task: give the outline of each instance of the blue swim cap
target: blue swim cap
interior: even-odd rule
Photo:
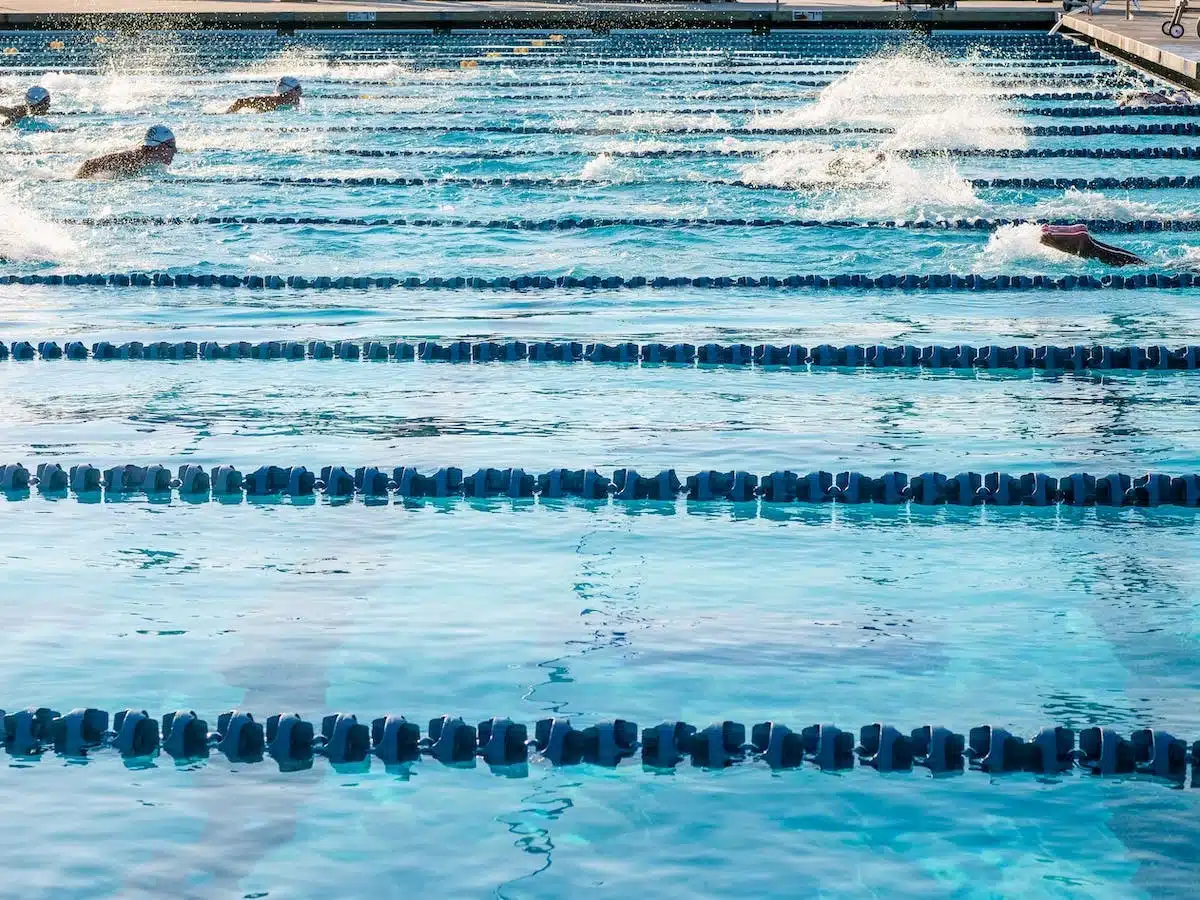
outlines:
[[[154,125],[146,133],[143,146],[146,148],[156,148],[170,142],[175,142],[175,137],[172,131],[167,127],[163,125]]]

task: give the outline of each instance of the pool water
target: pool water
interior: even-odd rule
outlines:
[[[1194,124],[1196,111],[1106,116],[1120,94],[1154,82],[1065,38],[1029,33],[799,31],[771,33],[548,32],[0,34],[0,98],[39,82],[54,94],[50,116],[0,133],[0,274],[195,273],[332,276],[943,274],[1106,275],[1104,267],[1041,248],[1037,220],[1193,221],[1200,210],[1198,189],[983,188],[981,179],[1195,176],[1190,158],[1101,158],[1105,149],[1200,148],[1196,135],[1136,134],[1139,125]],[[194,709],[213,723],[221,711],[384,714],[485,718],[718,722],[954,727],[990,724],[1027,737],[1046,725],[1161,728],[1197,739],[1197,522],[1194,510],[634,503],[535,500],[181,499],[42,495],[1,497],[5,708]],[[1153,896],[1195,889],[1200,791],[1147,776],[931,774],[736,765],[726,769],[553,766],[534,753],[527,766],[350,763],[283,772],[272,762],[121,757],[109,749],[81,758],[2,756],[4,882],[19,896],[388,897],[435,890],[449,896]],[[675,470],[1196,472],[1200,464],[1195,373],[801,369],[616,365],[6,360],[0,363],[0,463],[374,465]],[[531,290],[156,288],[0,284],[0,341],[484,339],[815,343],[1200,344],[1196,290],[1002,291],[640,288]],[[131,146],[158,121],[175,130],[181,151],[170,171],[119,181],[71,181],[83,158]],[[1200,232],[1100,233],[1148,261],[1126,273],[1187,271],[1200,262]],[[298,110],[228,117],[219,110],[283,74],[299,76],[307,94]],[[488,220],[614,219],[597,227],[510,229]],[[406,224],[272,224],[262,217],[404,219]],[[995,228],[915,228],[915,221],[1022,220]],[[420,185],[335,183],[364,177],[424,179]],[[1110,129],[1087,137],[1045,131],[1084,124]]]

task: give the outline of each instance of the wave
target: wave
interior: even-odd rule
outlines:
[[[41,217],[11,193],[3,192],[0,196],[0,260],[28,262],[61,262],[76,259],[80,250],[65,228]]]
[[[986,213],[987,206],[975,193],[970,183],[960,175],[953,161],[941,159],[925,161],[919,169],[902,157],[872,148],[851,147],[835,149],[805,147],[772,153],[742,168],[741,179],[754,184],[798,188],[796,212],[822,219],[914,220],[978,215]]]
[[[926,49],[908,48],[863,60],[855,68],[822,89],[814,102],[787,112],[755,115],[749,122],[753,128],[787,128],[848,125],[894,128],[894,132],[882,144],[886,149],[1022,148],[1027,145],[1018,115],[1004,108],[999,90],[984,73],[935,54]]]

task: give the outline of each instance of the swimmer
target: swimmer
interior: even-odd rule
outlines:
[[[276,85],[275,94],[243,98],[237,100],[228,108],[227,113],[236,113],[242,111],[264,112],[293,107],[299,103],[302,95],[302,90],[299,80],[290,76],[284,76],[279,79]]]
[[[1188,92],[1181,90],[1170,92],[1151,91],[1127,93],[1120,97],[1117,104],[1120,107],[1129,107],[1133,108],[1180,105],[1190,105],[1193,101],[1191,96]]]
[[[842,179],[861,173],[874,170],[887,163],[887,155],[882,152],[867,154],[857,151],[851,151],[847,153],[835,155],[826,165],[826,175],[831,178]]]
[[[1127,265],[1145,264],[1144,260],[1125,250],[1105,244],[1092,238],[1085,225],[1073,225],[1065,226],[1043,225],[1040,243],[1065,253],[1088,259],[1096,259],[1110,266],[1119,267]]]
[[[39,86],[29,87],[24,96],[24,103],[11,107],[0,107],[0,124],[10,125],[32,116],[43,115],[50,109],[50,93],[44,88]]]
[[[156,125],[147,130],[142,147],[132,150],[119,152],[88,160],[80,168],[75,177],[81,179],[104,175],[123,176],[137,174],[151,166],[169,166],[177,151],[175,135],[164,125]]]

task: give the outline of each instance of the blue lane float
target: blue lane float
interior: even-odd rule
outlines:
[[[752,288],[770,290],[865,290],[962,292],[1051,291],[1090,291],[1193,288],[1200,280],[1200,276],[1189,272],[1158,272],[1096,276],[1088,274],[1059,276],[1014,274],[997,275],[921,274],[794,274],[782,276],[717,275],[713,276],[637,276],[603,275],[571,276],[524,275],[482,276],[347,276],[136,272],[128,273],[56,274],[0,274],[0,286],[81,286],[134,288],[247,288],[255,290],[338,290],[395,289],[520,291],[553,289],[588,290],[643,289],[665,290],[689,288],[719,290]]]
[[[300,133],[307,134],[356,133],[575,135],[600,136],[628,135],[630,130],[619,128],[578,128],[543,125],[429,125],[276,126],[259,129],[276,133]],[[1192,122],[1172,123],[1143,123],[1139,124],[1026,126],[1012,130],[1027,136],[1058,137],[1116,135],[1161,136],[1195,136],[1200,133],[1200,124]],[[841,127],[813,126],[790,128],[717,127],[707,128],[655,127],[646,131],[655,134],[756,136],[778,135],[793,136],[892,135],[896,130],[889,127]],[[74,126],[60,131],[77,131],[89,126]]]
[[[1077,89],[1054,91],[1034,91],[1022,89],[998,89],[994,95],[1001,99],[1022,99],[1032,101],[1114,101],[1124,92],[1119,89],[1100,91]],[[772,102],[810,98],[811,91],[800,95],[790,95],[777,91],[733,91],[721,92],[724,100],[760,100]],[[474,99],[486,101],[529,102],[565,99],[560,94],[523,91],[519,93],[480,93]],[[306,94],[313,99],[332,100],[362,100],[362,93],[339,93],[318,88]],[[666,91],[654,93],[656,98],[664,101],[697,102],[708,98],[696,93]],[[405,99],[409,95],[398,94],[383,94],[375,98]],[[543,84],[542,88],[551,88],[553,84]]]
[[[540,474],[520,468],[481,468],[470,474],[452,465],[424,473],[410,466],[319,467],[263,465],[245,474],[231,465],[216,466],[210,473],[197,463],[180,466],[174,473],[163,465],[118,465],[100,470],[87,463],[64,469],[60,463],[40,463],[31,471],[20,463],[0,464],[0,489],[10,501],[26,499],[34,487],[45,497],[68,495],[116,498],[132,494],[197,501],[212,499],[310,497],[318,493],[334,499],[361,496],[368,499],[475,498],[611,500],[615,502],[814,504],[823,503],[940,506],[962,506],[1197,507],[1200,503],[1200,474],[1096,474],[1079,472],[1057,478],[1046,473],[962,472],[951,476],[932,471],[913,476],[897,471],[874,476],[852,471],[839,472],[778,470],[761,475],[742,470],[702,472],[680,476],[671,468],[646,476],[631,468],[620,468],[608,475],[589,469],[554,469]]]
[[[341,177],[226,176],[169,179],[168,184],[249,184],[281,186],[328,187],[401,187],[546,188],[596,186],[597,180],[577,177],[541,177],[513,176],[479,177],[401,177],[353,176]],[[1083,178],[988,178],[970,179],[969,184],[976,189],[1086,189],[1093,190],[1112,189],[1141,190],[1200,189],[1200,176],[1131,176],[1126,178],[1105,177]],[[768,191],[785,191],[826,186],[823,182],[775,184],[733,179],[708,179],[703,181],[687,179],[686,184]],[[644,184],[665,184],[680,183],[675,178],[640,182]]]
[[[445,715],[429,720],[424,737],[419,724],[397,713],[361,721],[353,713],[336,712],[311,723],[290,710],[260,719],[246,710],[223,711],[212,724],[188,708],[156,716],[136,707],[115,711],[79,707],[64,714],[46,707],[0,712],[4,747],[9,756],[33,759],[51,751],[76,761],[112,753],[128,760],[149,759],[163,754],[177,761],[199,761],[217,753],[234,763],[255,764],[270,758],[284,773],[310,768],[317,757],[337,765],[366,763],[376,758],[386,766],[405,765],[426,758],[454,767],[469,767],[480,761],[508,776],[521,775],[530,761],[558,767],[584,764],[612,768],[635,759],[648,771],[672,769],[682,764],[713,771],[751,763],[774,771],[809,767],[834,773],[863,767],[883,773],[905,773],[923,769],[937,775],[976,771],[992,775],[1024,773],[1059,776],[1072,772],[1102,776],[1143,776],[1179,784],[1200,782],[1200,741],[1190,743],[1163,729],[1142,728],[1126,734],[1097,724],[1080,730],[1051,725],[1026,738],[998,725],[981,725],[963,734],[931,724],[908,731],[878,721],[848,732],[832,724],[813,724],[794,730],[774,720],[747,725],[726,720],[702,727],[671,720],[642,729],[632,720],[614,719],[579,728],[564,717],[541,719],[531,729],[502,716],[471,724],[459,716]]]
[[[1123,107],[1119,106],[1014,107],[1010,111],[1018,114],[1057,118],[1167,117],[1184,118],[1200,116],[1200,105],[1175,104],[1163,106]],[[787,113],[785,109],[716,106],[712,107],[685,107],[666,109],[658,112],[680,115],[776,115]],[[628,108],[583,107],[566,110],[572,114],[614,116],[643,116],[656,110]],[[69,110],[55,113],[55,117],[83,117],[97,115],[93,110]],[[327,95],[318,95],[323,100],[344,99],[362,100],[361,95]],[[1032,156],[1045,155],[1032,151],[1023,151]],[[418,115],[418,111],[399,115]],[[970,155],[989,155],[986,151]],[[941,153],[953,153],[953,151],[937,151]],[[464,108],[467,113],[474,111]]]
[[[906,149],[891,151],[896,156],[907,158],[933,157],[1031,159],[1054,158],[1119,159],[1200,159],[1200,147],[1152,147],[1064,147],[1015,149],[985,148]],[[559,159],[594,158],[595,151],[579,149],[520,149],[516,148],[476,150],[332,148],[294,148],[281,151],[283,155],[300,155],[347,156],[357,158],[430,158],[465,161],[514,159]],[[764,149],[677,148],[609,150],[604,152],[610,157],[630,159],[757,159],[772,151]],[[4,149],[2,155],[44,156],[55,151]]]
[[[839,76],[850,72],[865,56],[830,53],[834,48],[817,48],[815,54],[801,59],[784,57],[739,59],[732,57],[707,59],[663,58],[651,60],[625,60],[606,57],[591,58],[565,55],[523,54],[524,59],[510,54],[500,58],[488,57],[485,50],[449,55],[423,55],[415,60],[416,68],[428,71],[439,68],[436,64],[457,66],[464,57],[472,59],[481,67],[492,67],[494,71],[549,69],[558,74],[579,74],[610,71],[627,72],[637,75],[685,76],[711,74],[767,74],[795,72],[812,76]],[[1107,59],[1082,56],[1053,56],[1023,57],[1016,56],[1004,59],[977,59],[969,67],[977,71],[999,70],[1007,75],[1023,68],[1065,70],[1054,74],[1069,77],[1094,76],[1098,73],[1078,71],[1082,69],[1103,70],[1105,74],[1118,69],[1118,64]],[[195,60],[210,70],[224,65],[237,66],[246,62],[245,57],[207,54]],[[62,61],[57,50],[53,55],[43,56],[49,66]],[[88,58],[77,54],[73,60],[84,64]],[[362,60],[346,60],[353,64]]]
[[[1027,370],[1062,371],[1194,371],[1200,368],[1200,346],[1132,345],[842,345],[677,343],[531,342],[510,339],[482,341],[308,341],[215,342],[209,341],[94,343],[90,347],[79,341],[66,342],[17,340],[8,345],[0,340],[0,359],[20,362],[94,359],[104,361],[327,360],[474,363],[503,362],[582,362],[650,366],[716,366],[782,368],[830,367],[843,368]]]
[[[1134,107],[1082,105],[1063,107],[1013,107],[1010,111],[1021,114],[1057,118],[1165,117],[1186,118],[1200,116],[1200,105],[1175,105]],[[741,106],[687,106],[660,110],[658,112],[682,115],[780,115],[788,111],[781,108],[760,108]],[[578,107],[567,110],[572,114],[614,116],[643,116],[656,110],[615,107]],[[93,110],[68,110],[54,113],[56,117],[84,117],[97,115]],[[344,99],[363,100],[361,95],[325,95],[314,96],[324,100]],[[402,113],[398,115],[418,115],[418,111]],[[464,109],[460,112],[469,113],[474,110]],[[943,153],[953,151],[937,151]]]
[[[891,151],[896,156],[911,158],[942,156],[976,158],[1006,158],[1023,159],[1046,158],[1131,159],[1200,159],[1200,147],[1125,147],[1121,148],[1085,147],[1026,148],[1022,149],[982,148],[910,149]],[[350,156],[364,158],[419,158],[460,159],[569,158],[594,157],[597,153],[587,150],[533,150],[529,149],[465,150],[329,148],[306,149],[297,153]],[[762,157],[769,150],[759,149],[664,148],[604,151],[610,157],[634,159],[723,158],[741,159]],[[28,151],[32,156],[40,151]]]
[[[64,218],[56,220],[59,224],[93,227],[220,226],[324,226],[390,228],[451,228],[522,231],[584,230],[610,228],[805,228],[976,231],[992,231],[1001,227],[1024,224],[1083,225],[1091,232],[1127,233],[1200,232],[1200,219],[1058,219],[982,218],[899,220],[862,220],[743,217],[692,218],[572,216],[538,219],[481,219],[447,218],[279,216],[263,216],[129,216]]]

